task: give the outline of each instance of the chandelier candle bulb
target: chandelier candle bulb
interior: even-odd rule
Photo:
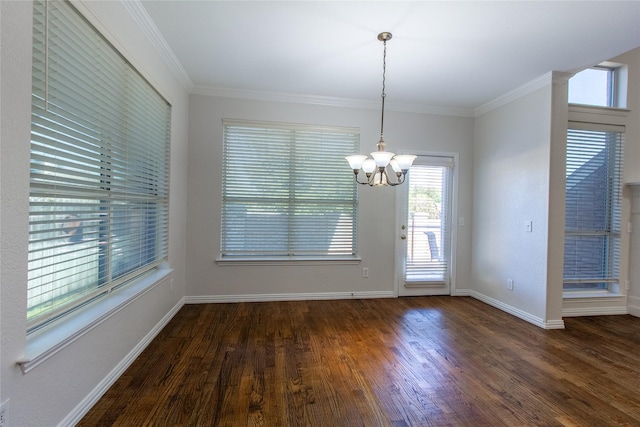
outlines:
[[[345,157],[354,173],[357,184],[366,184],[370,186],[395,186],[401,184],[405,181],[407,173],[416,157],[415,155],[395,155],[394,153],[385,151],[385,143],[383,135],[384,121],[385,85],[386,75],[386,42],[392,38],[392,34],[388,32],[383,32],[378,35],[378,40],[382,41],[384,45],[382,91],[381,98],[382,102],[381,117],[380,138],[377,144],[377,151],[371,153],[371,159],[363,155],[354,155]],[[361,181],[358,177],[361,170],[365,173],[366,179]],[[393,173],[386,171],[389,166]],[[395,176],[395,179],[389,178]]]

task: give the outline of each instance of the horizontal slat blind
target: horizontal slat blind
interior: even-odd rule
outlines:
[[[154,267],[167,257],[169,167],[170,106],[128,62],[67,2],[35,1],[34,5],[33,60],[28,307],[28,324],[32,329],[100,295]]]
[[[607,289],[610,283],[618,282],[621,220],[622,162],[624,127],[570,122],[567,137],[565,229],[564,289]]]
[[[449,199],[451,192],[451,173],[453,165],[453,159],[449,157],[418,156],[411,168],[408,177],[409,192],[407,233],[407,258],[405,264],[405,283],[436,283],[448,281],[449,260],[450,224]]]
[[[307,256],[354,255],[356,251],[357,191],[352,171],[347,167],[344,157],[358,151],[359,135],[358,129],[332,128],[272,123],[261,123],[224,120],[223,197],[221,257],[246,256]]]

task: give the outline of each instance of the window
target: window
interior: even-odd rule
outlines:
[[[614,68],[598,67],[593,67],[578,73],[569,79],[569,103],[607,107],[611,107],[615,106],[614,94],[615,72]]]
[[[107,294],[112,290],[153,269],[167,258],[169,169],[170,106],[128,62],[67,2],[34,1],[33,53],[32,127],[31,131],[28,306],[27,319],[30,331],[84,304]]]
[[[358,151],[359,135],[358,129],[332,128],[315,126],[234,121],[224,120],[223,191],[221,259],[257,257],[310,257],[355,256],[356,249],[357,190],[353,175],[344,157]]]
[[[566,209],[564,271],[564,291],[587,290],[603,290],[615,292],[618,288],[621,224],[622,163],[624,126],[602,125],[590,123],[570,122],[567,139],[566,182]]]

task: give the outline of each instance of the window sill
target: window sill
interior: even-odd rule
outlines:
[[[17,361],[24,375],[111,317],[170,276],[173,270],[167,266],[161,266],[160,268],[144,276],[130,285],[117,290],[97,302],[66,316],[59,321],[34,333],[28,337],[23,357]]]
[[[594,114],[615,116],[622,117],[627,117],[631,110],[626,108],[614,107],[599,106],[583,104],[569,104],[569,109],[571,112],[578,113]]]
[[[221,266],[226,266],[239,265],[248,266],[285,265],[353,265],[361,263],[361,258],[356,256],[344,257],[339,257],[334,257],[248,257],[226,258],[219,258],[214,261]]]

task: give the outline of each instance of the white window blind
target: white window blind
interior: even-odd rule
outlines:
[[[603,125],[588,123],[570,122],[567,138],[565,235],[564,276],[564,290],[577,290],[600,289],[609,290],[618,283],[619,267],[621,217],[622,163],[624,127],[612,125]]]
[[[28,307],[28,325],[31,330],[99,296],[155,267],[167,257],[168,226],[170,106],[128,62],[68,2],[34,1],[33,54],[32,128],[31,132]]]
[[[450,227],[450,204],[453,159],[449,157],[418,156],[411,168],[408,177],[408,191],[407,246],[407,257],[405,263],[405,283],[447,283],[449,279]]]
[[[357,190],[353,175],[344,157],[358,151],[360,132],[356,129],[224,120],[223,191],[221,257],[229,259],[236,257],[302,257],[351,256],[356,254]]]

